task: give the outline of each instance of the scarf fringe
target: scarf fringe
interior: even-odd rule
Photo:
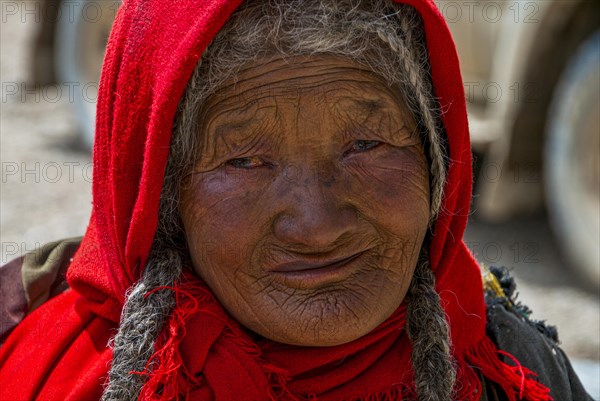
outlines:
[[[536,374],[524,366],[514,357],[508,353],[497,349],[494,343],[487,337],[483,337],[485,338],[466,353],[465,358],[468,363],[480,370],[484,377],[496,383],[501,386],[510,401],[524,400],[531,401],[553,401],[548,388],[536,380],[537,376]],[[465,400],[474,400],[469,395],[474,393],[468,388],[464,388],[466,393],[464,399],[462,394],[458,394],[458,399]],[[478,383],[477,395],[482,391],[480,380],[477,377],[476,380],[466,380],[467,383]],[[476,374],[472,368],[468,368],[462,372],[476,376]],[[506,357],[512,361],[513,365],[506,364],[500,357],[502,356]],[[463,376],[463,380],[468,378]]]
[[[144,370],[140,372],[133,371],[129,374],[145,375],[149,378],[144,385],[138,399],[140,401],[176,401],[188,399],[192,388],[200,385],[200,380],[187,370],[181,358],[179,345],[186,333],[185,322],[193,315],[201,310],[200,303],[216,302],[206,290],[191,281],[173,286],[164,286],[158,287],[146,293],[145,298],[158,290],[169,290],[175,293],[175,306],[165,326],[156,341],[154,354],[149,358]],[[226,325],[225,336],[258,362],[266,374],[269,385],[269,401],[276,401],[286,400],[293,401],[300,401],[297,397],[292,394],[285,385],[290,378],[287,371],[272,364],[265,360],[259,347],[236,324],[225,320]]]
[[[199,379],[189,372],[183,363],[180,353],[179,345],[186,333],[185,321],[199,311],[201,303],[214,301],[211,294],[197,284],[188,281],[182,284],[158,287],[145,294],[145,298],[158,290],[169,290],[174,292],[176,305],[155,344],[155,352],[149,359],[143,371],[129,373],[148,376],[139,397],[139,401],[176,401],[188,399],[191,389],[201,384]],[[483,376],[501,386],[510,401],[552,401],[549,389],[536,380],[537,375],[520,363],[510,354],[498,349],[487,336],[466,353],[464,360],[458,361],[458,377],[454,397],[464,401],[476,401],[481,398],[482,386],[475,369],[479,370]],[[266,374],[269,385],[268,396],[270,401],[285,401],[317,400],[316,394],[299,398],[288,389],[286,384],[290,378],[287,371],[265,360],[259,347],[236,323],[228,319],[225,323],[224,336],[237,345],[260,365]],[[398,383],[385,391],[348,401],[382,401],[404,399],[410,399],[415,396],[413,388],[405,383]],[[505,363],[500,357],[507,357],[513,364]]]
[[[144,298],[159,290],[172,290],[175,295],[175,306],[166,324],[160,334],[155,344],[155,351],[146,364],[144,371],[129,373],[148,376],[148,379],[142,388],[138,401],[176,401],[188,399],[191,388],[200,384],[199,379],[189,372],[183,363],[179,350],[179,345],[186,333],[185,321],[199,311],[198,295],[184,285],[175,285],[174,287],[168,286],[158,287],[146,293]]]

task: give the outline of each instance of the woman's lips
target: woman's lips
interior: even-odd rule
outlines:
[[[299,260],[294,261],[281,264],[277,266],[270,271],[277,272],[294,272],[326,268],[331,267],[340,266],[358,257],[362,252],[355,254],[348,257],[333,259],[330,261],[326,261],[318,263]]]
[[[330,283],[342,281],[350,276],[358,267],[362,261],[362,257],[367,251],[363,251],[347,257],[333,259],[329,261],[322,261],[318,263],[301,259],[281,264],[270,270],[274,277],[288,286],[298,288],[308,288],[320,286]]]

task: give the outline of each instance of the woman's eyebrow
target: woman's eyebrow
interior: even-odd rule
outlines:
[[[353,113],[355,117],[364,118],[368,119],[375,115],[386,114],[393,113],[398,110],[402,110],[403,106],[398,104],[394,99],[386,97],[372,98],[367,98],[345,97],[338,104],[338,105]]]
[[[273,106],[268,104],[262,104],[254,102],[240,106],[240,105],[229,108],[218,113],[210,124],[215,128],[209,130],[213,132],[215,138],[218,138],[226,136],[231,133],[241,131],[250,128],[265,117],[261,115],[263,111],[274,108]]]
[[[214,138],[223,138],[227,136],[231,133],[246,129],[256,123],[256,121],[253,117],[248,119],[245,119],[240,121],[219,123],[215,128],[214,133]]]
[[[237,119],[233,121],[226,121],[216,125],[210,138],[207,145],[215,149],[223,149],[230,152],[232,149],[240,146],[248,141],[253,142],[260,140],[266,134],[272,133],[272,121],[268,118],[264,118],[254,115],[252,117],[241,119]]]
[[[382,100],[370,99],[350,99],[363,113],[370,114],[376,111],[386,108],[386,102]]]

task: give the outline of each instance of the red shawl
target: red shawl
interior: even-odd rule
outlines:
[[[200,56],[241,0],[181,0],[171,3],[156,0],[130,0],[121,6],[109,41],[100,84],[94,153],[93,213],[82,244],[69,268],[68,279],[71,289],[55,297],[29,315],[10,336],[0,352],[1,400],[99,400],[113,354],[106,344],[117,328],[126,290],[138,279],[149,254],[157,223],[159,201],[176,107],[188,80]],[[348,344],[331,347],[302,347],[266,342],[258,344],[225,311],[199,279],[189,275],[186,283],[176,289],[177,307],[158,344],[155,356],[161,367],[151,375],[141,398],[149,399],[153,389],[163,387],[162,400],[183,392],[191,400],[371,400],[414,398],[409,340],[404,329],[405,307],[401,306],[390,318],[369,334]],[[455,47],[445,22],[432,1],[404,0],[419,11],[424,21],[434,87],[448,137],[450,163],[441,214],[437,220],[430,248],[430,262],[437,279],[437,288],[450,323],[454,357],[458,367],[456,399],[478,400],[481,393],[480,374],[501,385],[510,399],[549,400],[548,390],[532,379],[532,373],[517,364],[505,365],[485,331],[486,315],[479,267],[462,240],[468,214],[471,195],[471,156],[464,93]],[[197,379],[186,383],[184,372]]]

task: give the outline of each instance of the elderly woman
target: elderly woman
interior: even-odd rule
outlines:
[[[131,0],[121,7],[109,42],[101,80],[94,160],[93,213],[84,240],[53,244],[4,268],[4,276],[19,274],[24,279],[9,319],[11,331],[0,353],[2,400],[416,400],[552,400],[588,398],[549,329],[526,320],[524,309],[511,301],[511,281],[500,271],[488,282],[487,313],[479,267],[462,241],[470,203],[471,161],[463,90],[452,40],[432,1],[302,0],[189,0],[174,2]]]

